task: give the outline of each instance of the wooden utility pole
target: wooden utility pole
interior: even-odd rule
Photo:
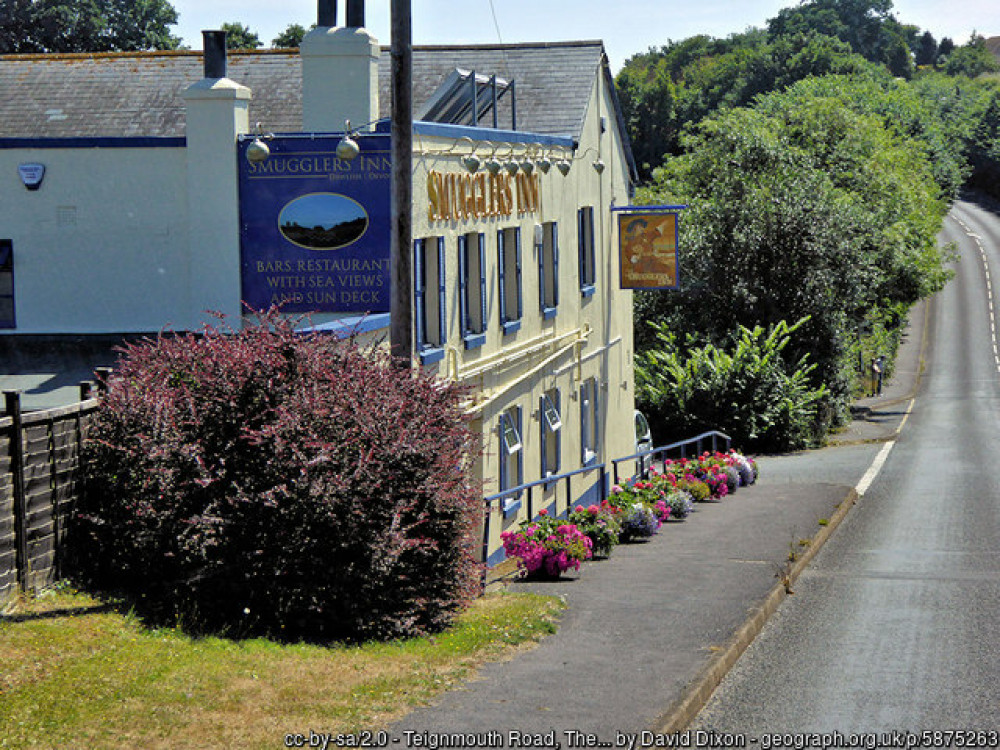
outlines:
[[[412,33],[410,0],[391,0],[391,82],[392,104],[391,134],[392,162],[392,194],[391,213],[393,225],[391,248],[391,308],[390,345],[392,356],[399,363],[409,367],[413,358],[412,283],[411,257],[412,248]]]

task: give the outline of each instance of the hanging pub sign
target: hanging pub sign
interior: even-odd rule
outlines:
[[[242,138],[239,144],[242,297],[245,304],[257,310],[279,305],[284,313],[345,312],[370,313],[390,311],[390,225],[391,163],[389,134],[353,135],[361,152],[349,160],[336,156],[340,135],[294,135]]]
[[[617,213],[620,263],[620,286],[624,289],[679,289],[678,239],[678,228],[679,212],[687,206],[629,206],[612,209]]]

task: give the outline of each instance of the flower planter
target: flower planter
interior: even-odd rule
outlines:
[[[505,532],[501,536],[508,557],[517,557],[519,566],[528,576],[536,579],[543,577],[550,579],[557,578],[568,569],[578,569],[581,562],[592,557],[592,541],[572,523],[558,521],[552,518],[543,510],[537,519],[522,522],[518,530]]]

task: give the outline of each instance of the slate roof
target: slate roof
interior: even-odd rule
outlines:
[[[0,138],[125,137],[183,137],[185,121],[183,90],[203,77],[201,52],[171,52],[0,56]],[[458,68],[516,81],[517,130],[543,134],[579,137],[596,74],[610,78],[601,41],[503,45],[415,47],[413,53],[414,106],[415,114],[449,73]],[[301,130],[301,64],[297,50],[229,52],[227,77],[252,89],[250,119],[271,132],[296,132]],[[383,118],[390,114],[389,48],[383,48],[380,61],[380,105]],[[499,128],[511,127],[509,100],[501,105]],[[491,127],[491,115],[480,122]]]

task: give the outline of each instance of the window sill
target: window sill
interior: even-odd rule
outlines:
[[[522,506],[522,501],[518,498],[506,498],[503,502],[503,513],[505,519],[517,513]]]
[[[521,320],[513,320],[511,321],[507,321],[503,323],[503,331],[505,335],[511,334],[520,330],[521,326]]]
[[[598,456],[597,453],[589,450],[586,450],[583,456],[582,465],[584,467],[590,466],[596,464]]]
[[[544,320],[552,319],[556,317],[558,312],[558,307],[546,307],[542,309],[542,316]]]
[[[585,298],[591,297],[595,294],[596,290],[596,285],[592,284],[589,284],[581,287],[581,296]]]
[[[429,365],[441,361],[444,357],[445,351],[443,347],[435,347],[421,350],[418,355],[421,365]]]
[[[464,346],[466,350],[482,347],[485,343],[486,337],[485,333],[481,333],[477,334],[468,334],[463,337],[464,342]]]

